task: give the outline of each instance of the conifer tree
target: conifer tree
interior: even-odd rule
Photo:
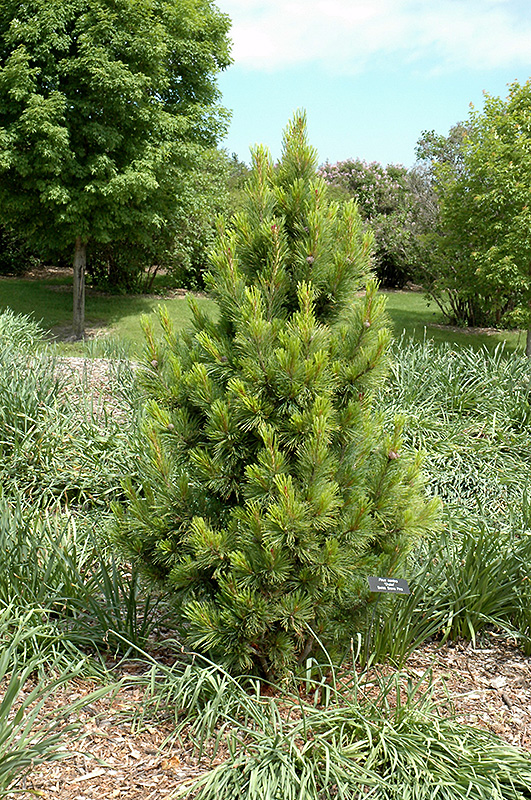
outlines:
[[[437,504],[424,498],[418,458],[401,453],[400,422],[387,434],[373,405],[374,390],[385,378],[389,334],[384,307],[370,272],[371,235],[364,231],[354,203],[340,207],[328,201],[326,183],[318,177],[316,153],[307,143],[304,114],[296,114],[285,133],[282,160],[275,166],[265,148],[255,149],[244,209],[228,224],[221,223],[207,278],[209,289],[219,306],[219,320],[208,318],[192,302],[193,326],[177,336],[163,311],[164,342],[158,342],[147,325],[147,357],[142,382],[149,399],[147,433],[150,443],[141,493],[129,488],[130,503],[117,511],[116,543],[175,597],[187,644],[236,672],[251,672],[275,679],[302,662],[323,643],[332,651],[350,641],[368,600],[366,575],[397,575],[412,538],[432,524]]]

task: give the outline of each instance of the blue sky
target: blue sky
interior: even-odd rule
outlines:
[[[249,146],[258,142],[268,146],[276,158],[280,153],[282,130],[297,107],[307,109],[310,141],[318,149],[320,161],[337,161],[352,157],[411,166],[415,161],[414,147],[423,129],[446,133],[455,122],[466,119],[471,103],[481,109],[484,90],[493,95],[507,96],[507,84],[515,80],[523,82],[531,76],[531,0],[217,0],[216,5],[231,17],[234,64],[218,79],[224,105],[233,112],[229,133],[222,146],[249,162]]]

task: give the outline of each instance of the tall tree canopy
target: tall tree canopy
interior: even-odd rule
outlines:
[[[229,64],[228,19],[208,0],[26,0],[4,0],[0,7],[0,219],[21,231],[45,253],[74,249],[74,335],[83,335],[84,267],[88,240],[105,243],[117,239],[132,238],[143,241],[162,227],[186,194],[186,174],[200,150],[215,145],[224,129],[226,112],[217,106],[216,74]]]
[[[508,98],[503,99],[486,95],[483,109],[470,112],[462,142],[459,166],[442,163],[437,170],[437,190],[440,196],[441,226],[439,245],[439,291],[452,293],[461,300],[463,320],[471,324],[512,325],[528,329],[527,354],[531,356],[531,79],[521,86],[518,82],[510,84]]]

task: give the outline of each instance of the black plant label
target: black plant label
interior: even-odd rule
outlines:
[[[410,595],[410,590],[409,585],[405,579],[400,579],[381,577],[368,577],[369,586],[371,592],[380,592]]]

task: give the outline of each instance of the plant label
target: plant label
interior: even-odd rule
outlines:
[[[380,592],[410,595],[409,585],[405,579],[398,579],[382,577],[368,577],[368,580],[371,592]]]

